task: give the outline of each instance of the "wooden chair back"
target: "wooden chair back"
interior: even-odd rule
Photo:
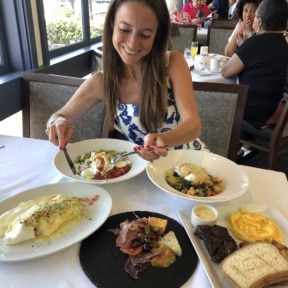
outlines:
[[[225,46],[227,45],[229,37],[230,37],[235,27],[231,26],[225,26],[209,25],[208,27],[207,40],[207,45],[209,48],[209,53],[224,55],[225,55]]]
[[[278,120],[276,125],[271,127],[260,130],[255,128],[251,125],[245,121],[243,121],[243,125],[242,129],[243,131],[252,135],[256,137],[255,141],[251,141],[243,139],[240,140],[240,142],[268,153],[268,169],[275,170],[276,166],[277,158],[284,154],[288,154],[288,101],[286,101],[285,105]],[[263,141],[256,141],[260,138]]]
[[[65,105],[85,79],[65,76],[35,73],[23,72],[22,77],[23,92],[22,99],[23,136],[26,137],[40,139],[47,139],[47,136],[45,132],[47,122],[50,116]],[[105,110],[103,103],[100,103],[95,106],[85,115],[73,123],[74,132],[71,138],[71,142],[77,142],[82,140],[99,138],[104,137],[108,137],[108,132],[104,124]]]
[[[238,22],[238,19],[213,19],[212,23],[211,24],[211,25],[218,26],[226,26],[235,28]]]
[[[183,54],[185,48],[191,48],[191,43],[192,41],[196,41],[197,35],[197,25],[181,25],[179,24],[178,26],[180,34],[181,35],[177,37],[173,37],[171,40],[171,49],[169,50],[176,50]]]
[[[227,84],[203,82],[194,82],[193,85],[199,113],[202,125],[202,132],[200,137],[212,152],[228,158],[234,162],[236,159],[239,143],[242,123],[248,88],[248,85]]]

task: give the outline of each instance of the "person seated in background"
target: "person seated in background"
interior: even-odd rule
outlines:
[[[228,18],[229,4],[229,0],[213,0],[213,2],[209,4],[209,6],[208,7],[215,11],[218,14],[220,19],[226,19]]]
[[[221,70],[222,77],[231,78],[238,76],[239,84],[244,84],[249,85],[246,104],[244,114],[244,120],[259,130],[275,112],[283,95],[288,64],[288,36],[286,30],[288,11],[288,3],[284,0],[263,0],[256,11],[253,25],[256,35],[245,41],[235,52],[226,64],[224,64]]]
[[[234,19],[238,19],[238,15],[236,7],[239,1],[240,0],[236,0],[231,6],[229,9],[228,14],[228,19],[232,20]]]
[[[256,11],[260,3],[260,0],[239,0],[236,7],[239,20],[231,36],[229,37],[228,42],[225,48],[225,56],[231,57],[239,46],[248,38],[250,38],[255,32],[253,28],[253,22],[255,17]]]
[[[206,4],[201,4],[201,0],[191,0],[191,2],[187,4],[184,5],[182,9],[182,12],[186,12],[189,13],[191,19],[191,24],[198,25],[202,25],[203,21],[203,19],[199,17],[196,16],[198,11],[202,10],[204,14],[205,18],[206,17],[211,14],[213,19],[217,19],[218,18],[218,14],[214,12],[212,12],[211,8],[210,10]]]
[[[185,12],[177,12],[177,11],[173,13],[170,16],[170,21],[174,23],[185,25],[193,24],[191,19],[189,13]]]

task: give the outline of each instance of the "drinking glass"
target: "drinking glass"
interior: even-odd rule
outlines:
[[[187,63],[190,69],[193,65],[193,60],[191,54],[191,49],[189,48],[185,48],[184,52],[184,56]]]
[[[197,55],[198,51],[198,42],[192,42],[191,45],[191,54],[194,60],[194,57]]]

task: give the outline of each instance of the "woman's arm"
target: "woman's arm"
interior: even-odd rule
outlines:
[[[241,72],[244,68],[244,64],[237,54],[235,52],[233,55],[226,64],[225,63],[221,69],[221,73],[223,77],[228,78],[233,78],[240,74]]]
[[[237,42],[236,44],[237,38],[237,34],[238,24],[237,24],[233,32],[228,41],[227,45],[225,47],[225,52],[224,52],[226,56],[231,57],[233,55],[237,48]]]
[[[145,137],[145,145],[153,145],[157,144],[157,146],[164,145],[168,145],[168,147],[172,147],[187,143],[199,137],[201,130],[201,124],[197,108],[190,71],[185,59],[181,53],[175,51],[171,52],[169,64],[169,77],[171,81],[174,96],[181,119],[181,123],[174,129],[160,134],[150,134]],[[157,137],[157,135],[161,137],[162,141]]]
[[[71,123],[82,116],[90,110],[103,98],[102,87],[103,75],[100,71],[85,81],[77,90],[70,100],[69,100],[65,106],[51,116],[48,121],[47,124],[46,134],[49,136],[49,140],[56,145],[59,145],[59,147],[64,147],[69,141],[73,132],[73,129]]]

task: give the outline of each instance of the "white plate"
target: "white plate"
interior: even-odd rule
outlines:
[[[54,159],[54,165],[57,170],[66,177],[80,182],[94,184],[107,184],[120,182],[134,177],[144,171],[146,166],[147,162],[137,155],[129,155],[128,157],[132,162],[132,166],[129,172],[119,177],[113,179],[103,180],[90,180],[78,175],[74,175],[71,170],[65,158],[63,151],[59,151],[56,155]],[[128,152],[132,151],[136,144],[127,141],[114,139],[98,138],[100,139],[93,139],[81,141],[67,146],[67,150],[73,162],[76,158],[76,157],[84,153],[86,153],[92,150],[97,151],[102,149],[107,150],[115,150],[119,152],[127,151]]]
[[[183,150],[179,150],[169,151],[167,157],[161,157],[160,159],[148,164],[146,168],[148,176],[153,183],[161,189],[166,192],[181,198],[196,202],[209,203],[213,203],[229,201],[242,195],[248,190],[248,177],[244,170],[238,165],[226,158],[216,154],[202,151],[190,150],[181,149]],[[188,163],[197,163],[206,169],[210,175],[220,177],[223,181],[223,192],[215,196],[210,197],[190,196],[176,190],[167,183],[165,177],[165,172],[169,169],[179,164]]]
[[[25,202],[34,198],[51,194],[65,194],[74,195],[78,197],[87,197],[92,198],[95,194],[99,195],[98,200],[92,205],[86,205],[87,214],[92,218],[92,221],[85,218],[82,219],[80,223],[73,227],[67,235],[59,239],[49,242],[36,243],[31,240],[21,243],[13,245],[8,245],[4,243],[3,238],[0,239],[0,262],[15,262],[28,260],[42,257],[62,250],[82,240],[87,237],[95,231],[105,222],[109,215],[112,207],[112,200],[110,194],[105,190],[98,186],[72,182],[73,183],[64,183],[52,184],[35,188],[21,193],[5,200],[0,203],[0,215],[15,207],[21,202]]]
[[[198,255],[210,282],[212,287],[233,288],[233,287],[222,275],[219,268],[219,264],[212,262],[202,240],[201,240],[196,236],[194,234],[195,229],[192,225],[190,221],[191,210],[179,210],[178,214],[187,233]],[[278,226],[281,230],[283,238],[283,244],[288,246],[288,220],[273,206],[269,204],[263,203],[250,203],[246,204],[238,204],[227,206],[221,206],[215,207],[219,213],[219,217],[216,224],[229,228],[229,222],[225,219],[232,213],[238,211],[239,207],[243,207],[246,211],[256,212],[268,217],[273,220]],[[229,234],[235,239],[238,245],[240,241],[235,238],[233,234]],[[274,285],[270,287],[276,288],[282,286],[276,286]]]

